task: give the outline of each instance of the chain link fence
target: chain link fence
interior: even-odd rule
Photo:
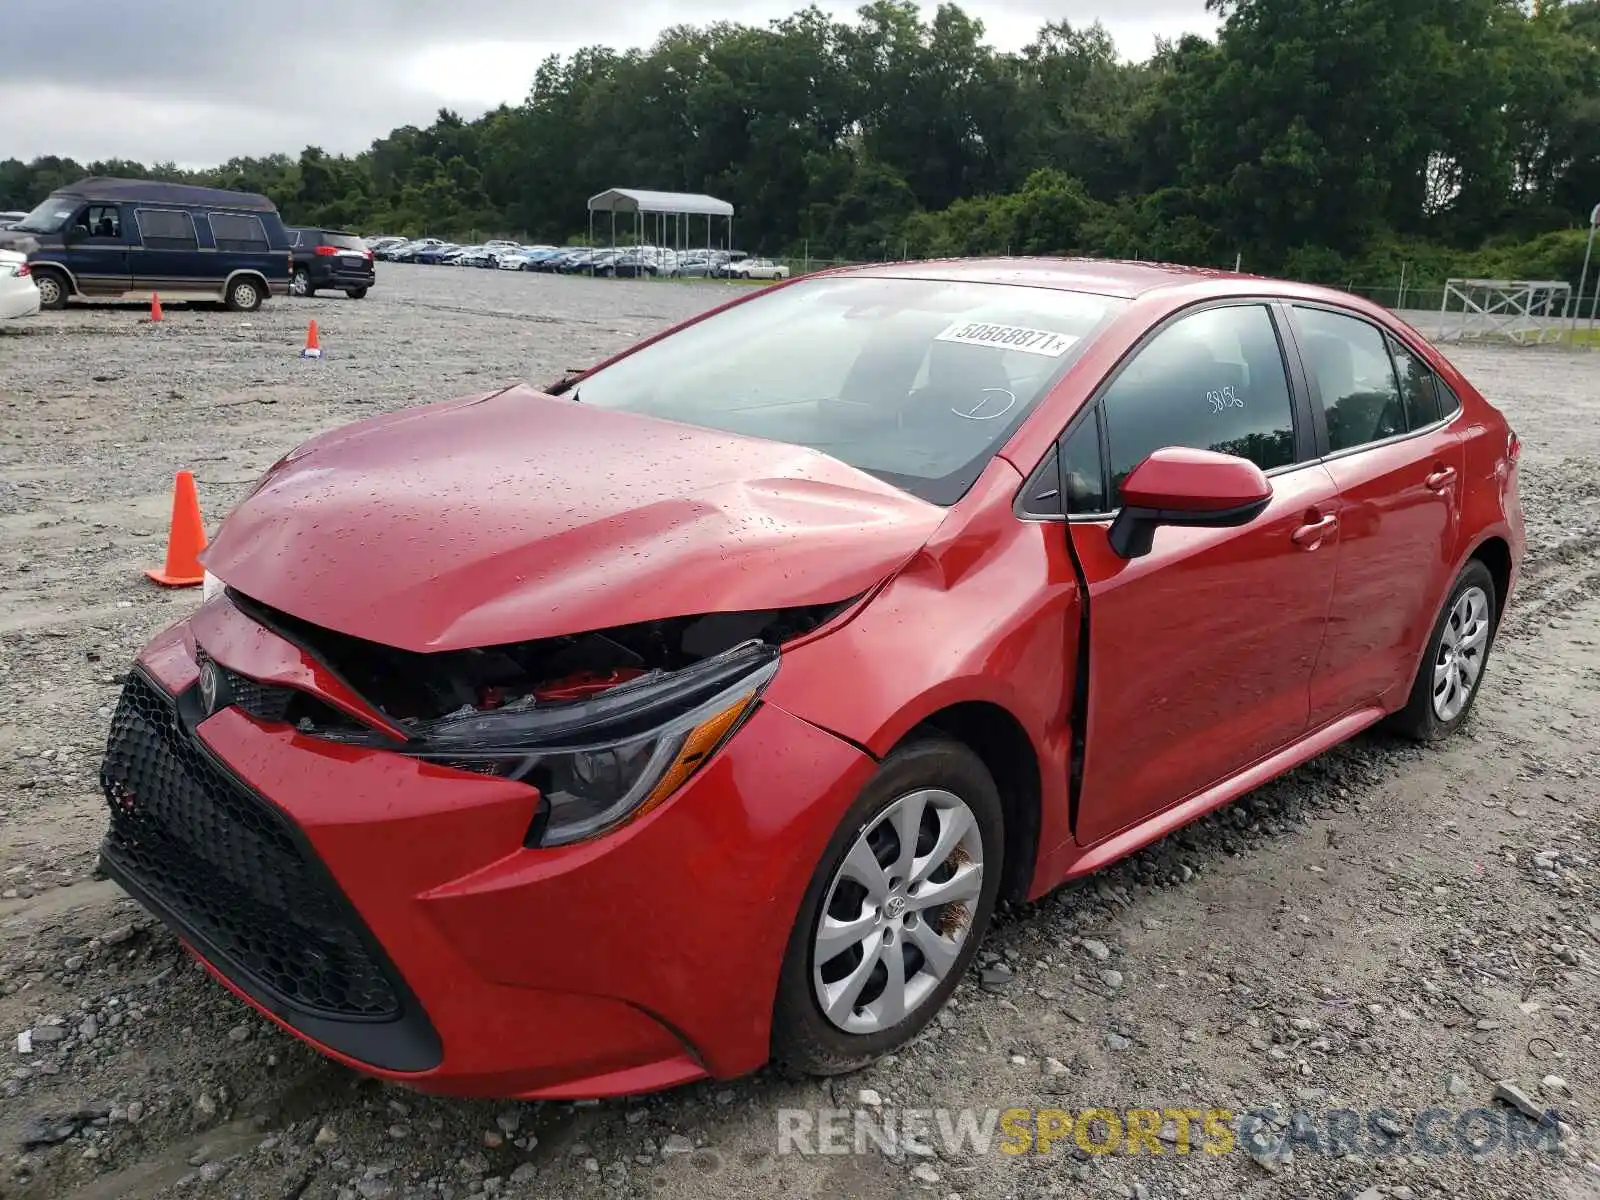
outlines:
[[[1558,304],[1545,304],[1529,313],[1515,337],[1494,320],[1474,321],[1472,312],[1464,312],[1458,296],[1451,295],[1443,282],[1411,282],[1402,274],[1390,284],[1353,280],[1330,285],[1394,311],[1430,340],[1485,340],[1515,344],[1555,345],[1586,350],[1600,349],[1600,294],[1593,290],[1567,296]],[[907,259],[890,256],[886,248],[882,258],[834,258],[805,254],[786,256],[749,256],[706,272],[703,267],[677,278],[725,283],[731,286],[759,285],[840,268]],[[1230,269],[1248,267],[1239,261],[1223,264],[1201,264]],[[1530,328],[1537,336],[1526,336]]]

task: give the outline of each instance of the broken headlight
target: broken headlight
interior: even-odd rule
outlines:
[[[543,801],[527,839],[528,845],[555,846],[583,840],[647,813],[678,789],[740,727],[778,667],[777,648],[753,640],[676,672],[656,671],[583,700],[549,705],[531,702],[485,711],[467,711],[428,722],[403,752],[453,767],[525,782],[539,790]]]

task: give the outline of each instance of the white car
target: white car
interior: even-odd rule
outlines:
[[[789,278],[790,270],[786,265],[773,263],[770,259],[759,258],[745,260],[732,264],[731,273],[739,278],[772,280]]]
[[[0,249],[0,322],[30,317],[38,314],[40,310],[40,294],[29,269],[26,256],[18,252]]]

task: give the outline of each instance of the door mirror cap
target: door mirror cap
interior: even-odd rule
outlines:
[[[1225,528],[1247,524],[1263,511],[1272,498],[1272,485],[1258,466],[1245,458],[1203,450],[1170,446],[1153,452],[1126,477],[1120,489],[1122,506],[1109,531],[1111,549],[1126,560],[1149,554],[1155,529],[1161,525]]]

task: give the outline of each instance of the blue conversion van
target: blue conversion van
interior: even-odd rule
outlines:
[[[153,292],[165,300],[216,301],[235,311],[254,311],[268,295],[287,295],[292,271],[292,255],[286,230],[274,204],[265,196],[153,181],[92,177],[58,189],[0,237],[0,243],[26,250],[43,309],[61,309],[73,298],[148,298]]]

